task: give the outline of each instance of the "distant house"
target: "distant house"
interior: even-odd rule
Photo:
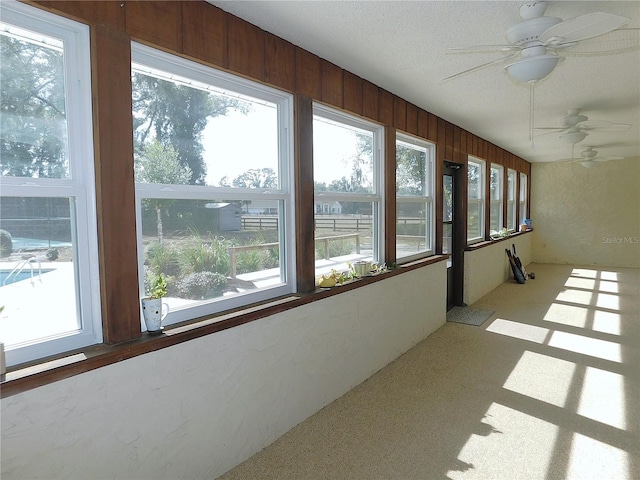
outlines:
[[[244,208],[245,213],[253,215],[278,215],[277,203],[273,201],[267,200],[251,200]]]
[[[213,224],[214,230],[221,231],[228,231],[241,230],[242,226],[241,213],[242,215],[241,207],[235,204],[227,203],[208,203],[204,207],[213,211]]]
[[[315,214],[342,214],[342,205],[337,201],[331,202],[327,202],[315,201],[314,204]]]

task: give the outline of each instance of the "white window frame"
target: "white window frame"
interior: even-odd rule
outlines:
[[[435,211],[434,207],[435,185],[435,145],[422,139],[399,132],[396,133],[396,145],[399,143],[404,143],[410,146],[426,150],[426,157],[425,168],[428,181],[426,187],[427,191],[425,195],[396,195],[396,203],[416,203],[425,204],[427,209],[425,213],[427,225],[429,230],[428,243],[428,248],[411,255],[398,256],[398,252],[396,248],[396,257],[397,263],[408,262],[423,257],[435,254]]]
[[[91,83],[90,32],[88,26],[21,3],[2,1],[0,5],[2,22],[21,28],[59,39],[63,42],[67,125],[68,133],[69,178],[46,178],[2,177],[2,197],[53,197],[74,199],[71,220],[75,253],[74,262],[75,271],[76,305],[80,328],[73,332],[51,338],[38,339],[29,344],[6,348],[6,365],[11,366],[102,342],[101,312],[98,258],[97,223],[95,187]]]
[[[497,228],[494,230],[497,232],[501,231],[504,226],[503,210],[504,202],[504,168],[501,164],[492,163],[490,167],[491,173],[498,172],[498,198],[494,199],[493,191],[490,188],[490,215],[495,209],[496,204],[499,208],[497,209],[499,218],[498,217]],[[490,224],[493,223],[494,219],[490,217]]]
[[[192,185],[169,185],[136,183],[136,206],[140,296],[144,295],[144,276],[142,244],[142,200],[146,198],[157,198],[191,200],[208,200],[215,199],[234,200],[264,200],[277,201],[279,205],[280,251],[282,282],[270,287],[264,287],[255,291],[193,303],[183,308],[172,309],[162,324],[168,325],[266,300],[295,292],[296,283],[295,254],[293,153],[293,96],[285,92],[137,43],[132,41],[132,63],[187,79],[202,88],[212,86],[214,90],[224,89],[254,99],[261,99],[278,105],[278,187],[266,190]],[[141,320],[142,329],[146,328]]]
[[[382,256],[384,251],[385,226],[384,219],[384,178],[383,171],[384,129],[382,125],[365,120],[319,103],[313,102],[313,115],[335,122],[347,125],[361,130],[370,131],[373,135],[373,193],[342,192],[314,191],[314,202],[326,203],[341,202],[370,202],[374,204],[372,221],[373,247],[372,262],[383,262]]]
[[[528,178],[527,174],[520,172],[519,177],[520,178],[519,185],[519,221],[522,225],[527,218],[528,196]]]
[[[517,172],[512,169],[508,169],[507,174],[507,227],[508,231],[516,231],[516,202],[517,180]]]
[[[471,198],[469,189],[468,193],[467,224],[468,226],[468,218],[470,207],[475,206],[480,213],[479,216],[479,232],[467,232],[467,243],[470,244],[479,242],[484,240],[484,229],[486,217],[485,207],[486,187],[486,162],[483,160],[469,155],[468,160],[468,165],[473,163],[479,166],[480,172],[478,194],[478,198]]]

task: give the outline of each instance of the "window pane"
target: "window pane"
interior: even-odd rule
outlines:
[[[376,202],[327,202],[315,200],[316,211],[315,220],[315,266],[317,274],[326,273],[332,269],[343,270],[347,268],[347,261],[366,260],[375,260],[375,246],[377,239],[374,235],[377,212]]]
[[[316,192],[333,192],[374,193],[373,136],[372,132],[329,120],[318,116],[314,116],[313,127],[314,183]]]
[[[144,198],[142,202],[142,242],[144,254],[144,275],[145,287],[149,286],[150,279],[161,273],[165,279],[169,293],[165,300],[173,311],[204,301],[214,301],[282,283],[285,278],[279,230],[281,207],[279,201],[255,200],[236,201],[222,200],[195,200]]]
[[[516,171],[509,169],[508,172],[508,177],[507,212],[507,228],[510,230],[514,230],[516,226],[516,202],[515,204],[516,196]]]
[[[397,257],[402,257],[411,255],[421,252],[432,250],[431,239],[431,209],[431,202],[407,202],[397,201],[396,240],[396,253]]]
[[[75,211],[73,198],[2,197],[0,205],[0,227],[2,231],[0,252],[0,294],[4,308],[0,316],[0,337],[8,349],[46,339],[64,336],[78,331],[81,327],[81,320],[77,310],[76,289],[79,284],[76,271]]]
[[[3,176],[42,178],[66,178],[70,177],[69,166],[63,43],[56,39],[0,22],[0,96],[0,169]]]
[[[133,85],[134,133],[136,156],[136,182],[143,183],[183,184],[247,188],[278,188],[278,112],[277,105],[262,100],[258,101],[245,96],[221,93],[212,88],[198,88],[173,80],[168,80],[169,74],[154,70],[155,76],[134,70],[145,68],[134,65]]]
[[[469,201],[468,206],[468,221],[467,225],[468,237],[470,239],[478,238],[483,236],[482,229],[482,212],[483,208],[482,202],[473,202]]]
[[[425,196],[429,195],[429,182],[427,166],[427,153],[426,148],[408,144],[403,142],[396,142],[396,182],[398,195]]]

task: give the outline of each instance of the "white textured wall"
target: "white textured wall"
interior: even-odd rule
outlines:
[[[525,267],[531,262],[531,241],[532,233],[512,237],[513,239],[499,242],[485,247],[470,251],[465,251],[464,262],[465,269],[464,278],[464,288],[463,301],[469,306],[513,276],[505,249],[512,250],[512,244],[515,244],[518,256]]]
[[[446,262],[441,262],[257,321],[92,371],[2,400],[2,479],[69,478],[89,480],[97,478],[136,479],[215,478],[256,452],[324,406],[357,385],[445,323]]]
[[[585,265],[640,267],[640,158],[603,162],[589,169],[583,167],[578,163],[532,163],[532,194],[531,215],[534,229],[532,249],[534,262]]]

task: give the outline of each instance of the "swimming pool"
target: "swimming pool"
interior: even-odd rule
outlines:
[[[28,268],[16,274],[12,274],[8,281],[7,281],[5,285],[5,282],[11,273],[11,270],[0,270],[0,287],[3,286],[18,282],[23,280],[27,280],[31,278],[31,272]],[[34,279],[38,277],[39,273],[35,268],[33,274]],[[44,274],[45,273],[52,271],[52,269],[43,269],[40,273]]]

